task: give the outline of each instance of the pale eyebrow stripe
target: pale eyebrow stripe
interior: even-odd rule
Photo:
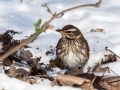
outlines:
[[[76,29],[69,29],[66,31],[76,31]]]

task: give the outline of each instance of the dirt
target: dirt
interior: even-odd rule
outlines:
[[[2,64],[7,75],[8,75],[13,72],[10,72],[10,69],[8,69],[4,68],[7,66],[7,67],[11,67],[14,63],[15,68],[16,66],[22,69],[15,69],[14,73],[15,72],[16,73],[14,77],[23,76],[29,76],[33,75],[32,76],[41,74],[42,75],[46,75],[46,70],[42,68],[41,67],[40,63],[39,62],[41,57],[32,58],[33,54],[32,56],[32,53],[28,50],[21,49],[20,51],[19,49],[20,55],[16,54],[18,53],[16,52],[9,56],[5,59],[3,60]],[[2,49],[0,51],[0,55],[3,55],[4,54],[9,50],[17,45],[22,41],[20,40],[15,40],[13,37],[13,35],[17,34],[21,34],[18,32],[16,32],[12,30],[7,30],[5,33],[1,34],[0,35],[0,41],[2,44]],[[32,48],[27,45],[25,45],[24,48]],[[24,70],[24,68],[29,68],[29,71]]]

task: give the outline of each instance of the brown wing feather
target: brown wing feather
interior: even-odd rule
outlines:
[[[84,44],[86,49],[85,52],[85,57],[86,55],[89,59],[89,50],[90,52],[88,44],[86,40],[84,40]]]
[[[62,49],[62,44],[61,46],[62,42],[61,44],[62,41],[62,37],[58,42],[56,48],[56,55],[60,54],[58,53],[58,49]]]

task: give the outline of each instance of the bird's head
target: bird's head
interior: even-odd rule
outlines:
[[[61,29],[55,30],[61,33],[62,34],[62,38],[73,39],[78,39],[82,37],[83,37],[83,36],[79,29],[76,27],[72,25],[67,25],[65,26]]]

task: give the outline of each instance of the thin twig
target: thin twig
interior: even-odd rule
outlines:
[[[120,56],[116,55],[115,53],[108,49],[108,47],[104,48],[107,50],[105,51],[108,51],[112,53],[119,58],[120,58]]]
[[[45,4],[41,6],[46,7],[48,12],[53,15],[52,11],[50,9],[47,5],[48,4]]]
[[[49,21],[46,22],[48,23],[43,24],[42,28],[41,28],[44,32],[46,29],[46,28],[50,22],[56,18],[57,18],[62,15],[66,12],[76,9],[86,7],[99,7],[101,3],[102,0],[99,0],[97,3],[93,4],[88,4],[76,6],[62,11],[56,14],[57,13],[53,14],[53,15]]]
[[[35,75],[36,77],[45,78],[49,77],[49,75]]]
[[[98,0],[100,1],[94,4],[89,4],[76,6],[65,10],[55,15],[57,15],[58,16],[66,12],[76,9],[84,7],[99,7],[100,4],[102,0]]]
[[[51,21],[52,21],[56,18],[57,18],[61,17],[64,13],[75,9],[86,7],[99,7],[99,5],[100,5],[102,0],[99,0],[97,3],[93,4],[88,4],[76,6],[62,11],[57,14],[55,12],[50,19],[42,25],[41,29],[43,30],[41,31],[45,31],[47,28],[47,27]],[[11,49],[7,52],[1,56],[0,57],[0,61],[2,61],[7,57],[15,52],[21,48],[25,45],[30,43],[40,34],[33,33],[35,34],[33,34],[29,37],[23,41],[18,45]],[[52,13],[51,10],[50,12]]]
[[[120,80],[116,80],[114,81],[108,82],[109,84],[117,82],[117,83],[120,82]]]
[[[120,76],[114,72],[114,71],[109,68],[115,75]]]

